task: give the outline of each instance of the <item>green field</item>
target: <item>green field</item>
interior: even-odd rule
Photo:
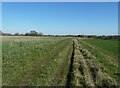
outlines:
[[[118,41],[114,40],[109,40],[93,39],[85,39],[87,40],[83,40],[81,45],[85,46],[83,47],[90,51],[90,53],[96,57],[96,62],[102,66],[106,72],[106,73],[110,75],[117,80],[120,80],[117,78],[120,78],[120,74],[118,74],[118,63],[119,65],[118,60]]]
[[[32,86],[68,86],[70,85],[87,87],[88,86],[115,86],[117,85],[117,81],[120,76],[117,69],[118,67],[118,55],[117,48],[118,50],[118,45],[117,41],[113,40],[106,40],[90,39],[86,39],[66,37],[21,37],[13,36],[9,37],[6,36],[2,37],[2,82],[3,86],[27,86],[25,85]]]

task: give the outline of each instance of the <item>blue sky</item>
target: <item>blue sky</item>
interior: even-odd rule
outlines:
[[[2,18],[3,32],[12,33],[17,33],[15,32],[23,33],[28,32],[32,30],[35,30],[39,32],[43,32],[45,34],[86,34],[105,35],[118,34],[118,3],[116,2],[72,2],[28,2],[3,2],[2,5]]]

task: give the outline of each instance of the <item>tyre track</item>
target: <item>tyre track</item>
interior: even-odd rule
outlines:
[[[67,65],[67,62],[68,64],[71,63],[69,62],[70,56],[72,52],[72,48],[71,45],[72,45],[72,42],[70,42],[70,44],[68,46],[66,46],[66,48],[63,51],[64,52],[64,55],[60,63],[59,63],[58,67],[57,67],[58,69],[55,71],[56,73],[55,73],[55,77],[53,78],[51,85],[53,85],[53,86],[60,86],[60,85],[64,85],[62,82],[64,81],[65,82],[64,80],[66,80],[66,78],[64,78],[64,75],[66,77],[66,76],[68,72],[65,73],[66,70],[69,70],[67,68],[70,68],[68,67],[69,65]],[[67,52],[66,54],[65,52]],[[69,62],[69,63],[68,62]]]
[[[72,80],[71,81],[73,74],[73,64],[74,52],[75,48],[74,45],[74,41],[72,46],[73,48],[73,49],[71,57],[70,62],[69,72],[67,76],[67,80],[66,85],[68,86],[72,86],[72,82],[71,84]]]

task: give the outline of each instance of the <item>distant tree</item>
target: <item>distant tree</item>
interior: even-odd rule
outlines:
[[[38,36],[39,35],[38,32],[37,32],[33,30],[31,32],[30,30],[30,34],[29,32],[30,36]]]
[[[3,34],[1,30],[0,31],[0,35],[2,35]]]
[[[21,35],[18,33],[13,34],[16,36],[17,36]]]
[[[25,36],[29,36],[29,33],[25,33]]]
[[[43,33],[41,32],[39,32],[39,36],[43,36]]]
[[[24,34],[20,34],[20,36],[24,36]]]
[[[78,37],[83,37],[83,35],[78,35]]]
[[[33,30],[28,33],[25,33],[25,36],[43,36],[43,34],[44,33],[40,32],[39,33]]]

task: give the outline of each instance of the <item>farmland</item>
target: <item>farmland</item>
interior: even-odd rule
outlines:
[[[72,37],[37,37],[13,36],[9,37],[5,36],[3,37],[2,38],[2,82],[3,86],[77,86],[88,87],[93,86],[110,87],[112,86],[117,87],[117,81],[119,80],[120,76],[119,72],[118,71],[118,51],[117,53],[118,45],[118,41],[114,40],[106,40],[92,39],[88,39]]]

